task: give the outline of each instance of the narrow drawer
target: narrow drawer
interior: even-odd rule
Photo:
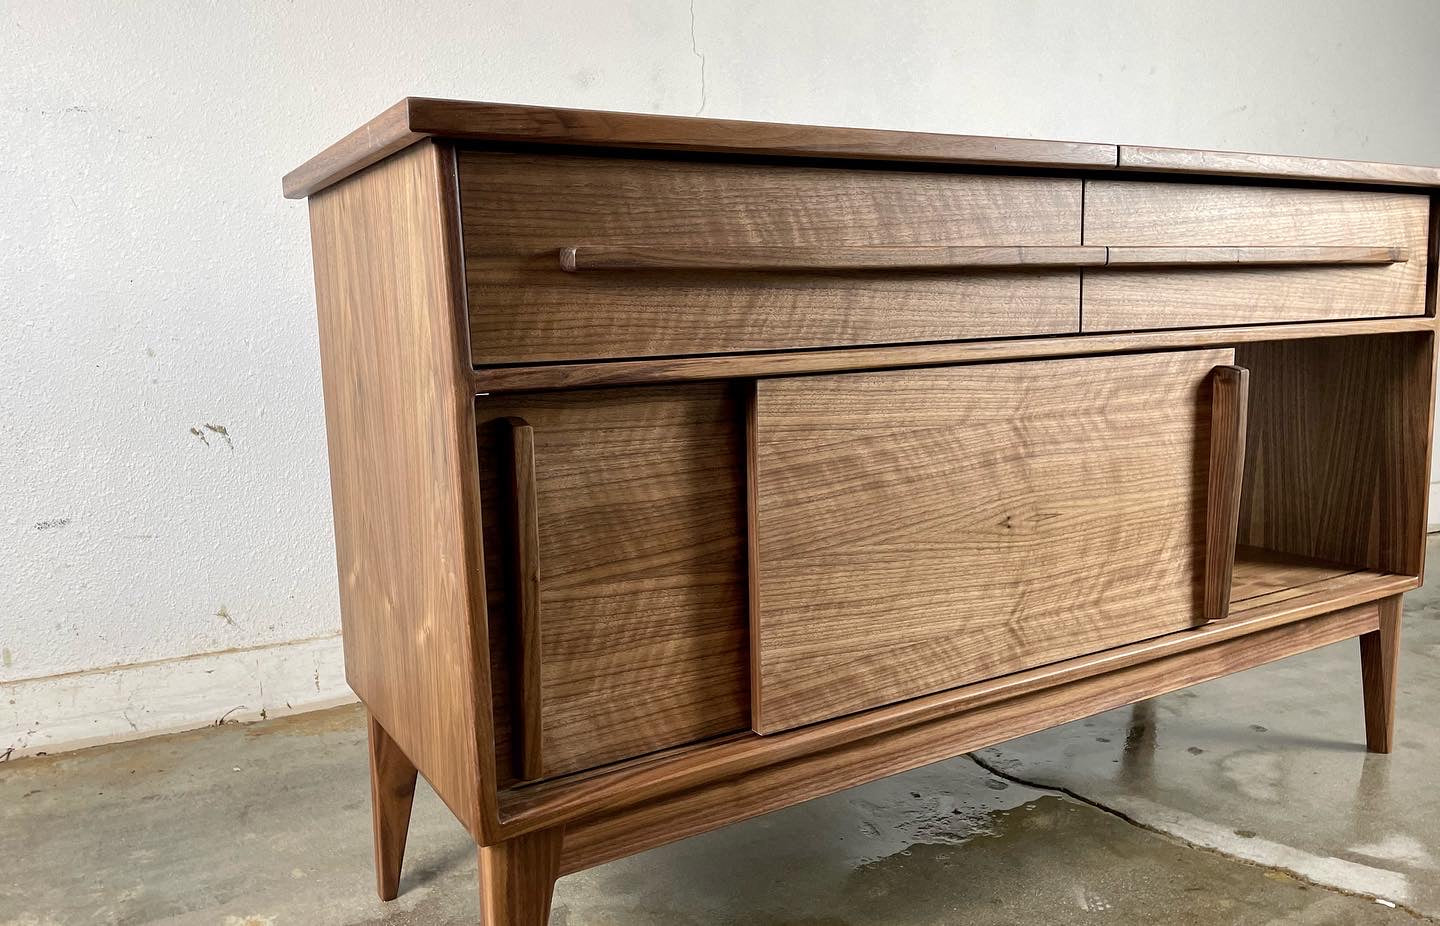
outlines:
[[[473,356],[475,365],[713,353],[1070,333],[1079,330],[1079,264],[1094,257],[1080,250],[1081,181],[1072,179],[1000,177],[892,169],[729,163],[711,161],[462,151],[458,167]]]
[[[1204,620],[1207,502],[1224,494],[1209,488],[1211,433],[1225,432],[1224,415],[1210,422],[1218,367],[1233,372],[1231,350],[1202,351],[763,380],[757,384],[751,431],[753,728],[764,734],[1188,628]],[[1227,537],[1233,560],[1233,521]]]
[[[1084,244],[1111,248],[1109,267],[1084,275],[1082,330],[1092,332],[1364,318],[1423,314],[1427,253],[1428,197],[1415,194],[1177,183],[1086,181]]]
[[[589,768],[745,728],[749,719],[745,605],[744,392],[729,383],[707,383],[659,389],[627,388],[482,397],[477,402],[486,589],[499,770],[503,781],[534,780]]]

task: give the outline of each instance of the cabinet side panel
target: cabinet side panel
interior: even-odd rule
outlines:
[[[347,680],[377,719],[459,819],[478,837],[482,825],[479,750],[483,714],[478,708],[481,639],[470,621],[479,556],[475,531],[474,418],[467,345],[457,323],[454,255],[447,201],[453,194],[446,150],[424,142],[312,197],[310,209]]]
[[[1434,377],[1433,333],[1416,333],[1243,344],[1236,347],[1236,363],[1251,370],[1250,411],[1239,542],[1290,554],[1314,557],[1384,572],[1419,576],[1423,567]]]

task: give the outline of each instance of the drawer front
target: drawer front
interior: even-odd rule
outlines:
[[[1210,383],[1214,368],[1232,362],[1230,349],[759,381],[751,426],[753,727],[765,734],[1194,626],[1200,623],[1207,495]]]
[[[463,151],[458,166],[474,363],[487,364],[674,355],[1067,333],[1078,331],[1079,273],[1072,267],[1016,270],[1013,263],[1031,263],[1024,249],[1080,245],[1081,182],[1073,179],[994,177],[935,172]],[[946,248],[1017,248],[1008,268],[945,266]],[[561,250],[579,247],[583,256],[597,248],[607,261],[581,260],[574,272],[561,269]]]
[[[1112,248],[1111,267],[1084,275],[1082,325],[1085,332],[1232,325],[1423,314],[1427,253],[1428,197],[1411,194],[1170,183],[1086,181],[1084,244]],[[1122,260],[1161,263],[1165,248],[1174,248],[1177,263],[1195,259],[1197,266],[1124,270]],[[1232,266],[1216,267],[1226,248],[1235,248]],[[1290,265],[1267,265],[1291,259]]]
[[[612,389],[486,397],[477,400],[487,598],[500,772],[505,780],[547,778],[746,728],[749,716],[746,645],[743,459],[744,398],[737,387],[719,383],[657,389]]]

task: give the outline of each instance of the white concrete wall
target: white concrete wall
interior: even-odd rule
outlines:
[[[1440,4],[1431,0],[1103,2],[860,0],[594,0],[246,2],[3,0],[0,24],[0,628],[0,752],[50,750],[119,736],[281,712],[345,697],[337,645],[337,603],[305,206],[279,198],[280,175],[405,94],[785,121],[1256,150],[1439,164]]]

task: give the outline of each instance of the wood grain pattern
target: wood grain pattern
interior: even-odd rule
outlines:
[[[559,259],[562,270],[573,272],[605,270],[779,271],[904,270],[977,270],[1061,268],[1083,266],[1097,267],[1106,265],[1106,249],[1077,246],[957,247],[953,246],[801,247],[691,247],[580,245],[560,248]]]
[[[1300,339],[1433,331],[1437,321],[1431,317],[1395,318],[1155,331],[883,347],[659,359],[640,361],[610,361],[476,369],[473,388],[480,394],[583,387],[691,382],[741,378],[955,365],[1085,355],[1098,355]]]
[[[1079,276],[1074,270],[899,274],[885,271],[801,272],[610,271],[602,274],[564,272],[556,259],[562,247],[647,248],[660,241],[668,248],[857,248],[943,246],[1071,246],[1080,244],[1080,181],[1074,180],[918,173],[913,171],[487,152],[461,154],[461,196],[475,364],[488,364],[689,354],[1061,333],[1078,330]]]
[[[543,644],[538,490],[535,469],[534,429],[523,418],[509,417],[511,456],[510,496],[512,513],[513,588],[516,616],[515,670],[517,677],[516,734],[518,775],[523,779],[536,779],[543,775]]]
[[[1106,267],[1150,268],[1191,267],[1264,267],[1310,265],[1384,265],[1407,262],[1410,255],[1409,248],[1399,247],[1322,246],[1208,247],[1158,247],[1126,246],[1122,247],[1106,247]]]
[[[1419,576],[1423,564],[1430,453],[1428,437],[1434,394],[1433,333],[1418,333],[1354,338],[1291,341],[1237,345],[1237,363],[1251,370],[1250,414],[1239,542],[1385,572]]]
[[[1280,553],[1258,547],[1237,545],[1232,577],[1231,602],[1234,606],[1248,605],[1250,600],[1283,590],[1303,595],[1306,586],[1349,575],[1358,571],[1354,566]]]
[[[539,609],[544,614],[539,649],[542,769],[534,777],[557,775],[732,731],[747,724],[742,406],[734,387],[720,383],[665,389],[622,389],[479,398],[482,494],[488,510],[506,510],[510,417],[520,417],[532,428]],[[509,655],[517,618],[511,578],[520,568],[504,529],[486,524],[487,576],[501,757],[516,746],[502,735],[512,712],[504,708],[514,684]]]
[[[1206,174],[1261,178],[1344,181],[1405,186],[1440,186],[1440,167],[1403,165],[1329,158],[1121,145],[1117,167],[1121,170]]]
[[[479,849],[479,870],[481,917],[482,926],[545,926],[549,923],[554,884],[558,877],[563,843],[563,829],[553,828],[517,837]]]
[[[1115,165],[1114,145],[826,126],[803,126],[760,122],[411,98],[412,128],[437,135],[497,142],[558,143],[672,151],[702,151],[772,156],[831,157],[1041,167],[1107,167]]]
[[[1377,606],[1368,604],[1171,655],[1163,656],[1061,686],[1030,692],[996,703],[991,709],[956,714],[882,735],[845,740],[829,750],[804,754],[795,760],[728,777],[725,786],[687,791],[636,805],[611,815],[595,815],[568,825],[560,868],[567,874],[740,820],[1011,739],[1046,728],[1256,666],[1371,631],[1377,626]]]
[[[368,745],[374,853],[378,895],[383,902],[398,897],[400,878],[418,771],[372,715],[368,715]]]
[[[1428,198],[1422,194],[1192,183],[1086,180],[1084,234],[1086,246],[1130,247],[1325,247],[1406,248],[1413,256],[1425,253],[1425,231],[1415,221],[1428,211]]]
[[[777,157],[823,157],[941,163],[1133,170],[1440,187],[1440,168],[1320,158],[856,128],[783,124],[409,97],[284,177],[284,194],[292,199],[310,195],[409,144],[431,136],[486,142],[710,152]]]
[[[484,611],[480,572],[478,489],[474,464],[474,400],[463,321],[465,310],[458,277],[452,164],[447,153],[430,143],[416,146],[309,200],[347,680],[373,715],[477,840],[494,827],[495,809],[489,742],[488,678],[481,667],[485,632],[470,616]]]
[[[758,383],[753,474],[757,494],[752,651],[759,692],[753,711],[756,732],[772,732],[1192,626],[1200,619],[1209,407],[1203,402],[1212,370],[1234,359],[1228,350],[949,369],[768,380]]]
[[[1315,579],[1312,571],[1324,565],[1242,547],[1235,574],[1247,577],[1253,587],[1276,589],[1270,593],[1246,596],[1242,605],[1237,588],[1234,613],[1226,620],[902,702],[833,721],[766,736],[745,733],[571,778],[503,793],[507,833],[525,832],[590,815],[603,815],[736,778],[765,767],[785,763],[844,744],[973,711],[982,711],[1002,701],[1063,686],[1167,656],[1175,655],[1399,594],[1419,586],[1415,578],[1361,571],[1342,572],[1329,579]],[[1304,584],[1295,589],[1281,588],[1266,575],[1279,577],[1297,569],[1305,575]]]
[[[1409,315],[1423,313],[1428,200],[1423,195],[1332,190],[1086,180],[1084,243],[1095,247],[1290,247],[1335,246],[1402,249],[1415,259],[1380,265],[1154,270],[1108,270],[1085,276],[1083,315],[1085,332]]]
[[[1248,409],[1248,372],[1239,366],[1216,367],[1211,379],[1211,414],[1208,483],[1205,523],[1206,537],[1203,608],[1203,616],[1206,621],[1223,619],[1228,616],[1236,552],[1236,543],[1241,496]]]
[[[1379,601],[1379,625],[1377,629],[1360,636],[1360,644],[1367,748],[1374,753],[1387,754],[1392,751],[1394,742],[1395,705],[1398,676],[1402,611],[1402,600],[1399,595]]]
[[[1341,607],[1355,602],[1372,600],[1418,587],[1419,583],[1414,577],[1375,572],[1370,570],[1354,570],[1332,578],[1258,594],[1245,600],[1243,609],[1247,614],[1260,613],[1277,607],[1294,608],[1310,608],[1310,614]]]
[[[1113,167],[1118,159],[1115,145],[856,128],[798,125],[409,97],[284,177],[284,194],[291,199],[307,196],[394,151],[399,138],[432,136],[488,142],[602,147],[684,152],[699,151],[779,157],[815,157],[1038,167]]]

